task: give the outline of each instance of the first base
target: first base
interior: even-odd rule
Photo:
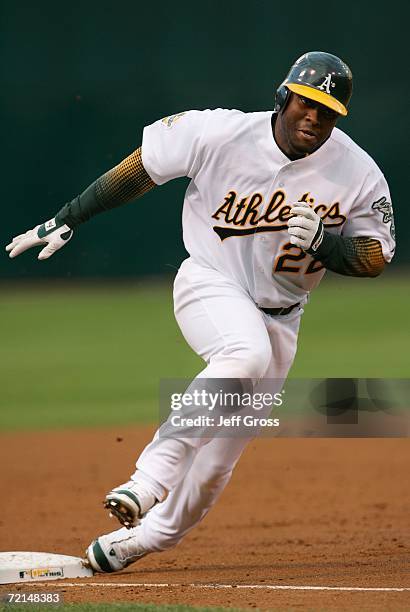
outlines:
[[[13,552],[0,552],[0,584],[28,583],[36,581],[48,581],[66,578],[70,578],[89,577],[93,576],[93,571],[89,568],[85,567],[82,559],[77,557],[48,553],[15,551]]]

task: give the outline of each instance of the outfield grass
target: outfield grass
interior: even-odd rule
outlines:
[[[50,285],[25,290],[21,288],[3,290],[1,305],[2,334],[0,352],[1,368],[0,429],[38,429],[74,426],[96,426],[137,422],[152,422],[156,420],[158,383],[160,378],[189,378],[203,367],[202,362],[187,346],[174,320],[172,309],[171,282],[127,287],[114,285],[95,288]],[[409,377],[407,316],[410,291],[405,276],[397,278],[364,279],[332,278],[327,280],[314,292],[303,317],[297,357],[291,372],[291,377]]]

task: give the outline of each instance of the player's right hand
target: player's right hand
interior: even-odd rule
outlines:
[[[69,241],[73,234],[73,230],[66,224],[61,224],[53,218],[41,225],[39,225],[23,234],[14,237],[11,243],[6,246],[6,251],[9,252],[9,257],[14,258],[30,248],[37,246],[45,245],[38,255],[38,260],[44,260],[49,258],[55,252],[65,245]]]

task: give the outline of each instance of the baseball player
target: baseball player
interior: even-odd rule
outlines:
[[[340,116],[347,116],[353,78],[349,67],[338,57],[324,52],[308,52],[296,61],[276,93],[274,111],[246,113],[223,109],[182,112],[157,121],[144,129],[142,146],[66,205],[52,219],[13,239],[6,248],[11,258],[34,246],[42,246],[38,259],[46,259],[70,240],[76,227],[94,215],[123,204],[172,179],[184,176],[191,178],[183,203],[183,239],[189,256],[180,267],[174,283],[175,317],[188,343],[207,364],[190,386],[194,389],[212,380],[250,381],[256,387],[267,378],[280,390],[294,359],[301,315],[311,290],[317,286],[327,269],[343,275],[377,277],[393,256],[395,247],[394,224],[388,185],[376,162],[335,125]],[[98,573],[120,570],[148,553],[165,550],[177,544],[208,512],[226,485],[250,437],[196,436],[188,424],[180,436],[161,435],[161,427],[136,462],[136,471],[126,483],[109,491],[104,505],[124,527],[96,539],[86,550],[89,565]]]

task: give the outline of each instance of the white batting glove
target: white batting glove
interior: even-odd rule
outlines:
[[[6,246],[6,251],[9,252],[9,257],[14,258],[30,248],[37,246],[46,245],[40,252],[38,256],[39,261],[47,259],[68,242],[73,234],[73,230],[65,224],[61,225],[53,218],[41,225],[39,225],[23,234],[14,237],[11,243]]]
[[[295,245],[306,251],[310,251],[315,252],[322,242],[324,229],[323,224],[320,218],[317,214],[309,205],[304,202],[297,202],[291,209],[292,216],[288,222],[288,232],[290,236],[290,242]]]

